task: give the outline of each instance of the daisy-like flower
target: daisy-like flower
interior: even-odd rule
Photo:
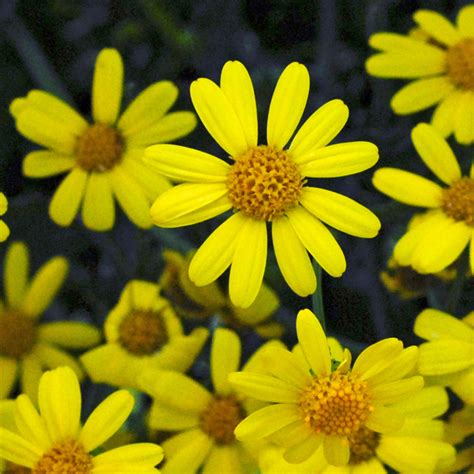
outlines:
[[[444,138],[429,124],[419,124],[412,130],[412,140],[415,148],[423,161],[429,168],[447,187],[443,187],[432,181],[410,172],[394,168],[381,168],[374,173],[373,184],[380,191],[392,198],[405,204],[427,208],[420,223],[407,231],[397,243],[394,249],[394,257],[400,265],[413,267],[418,273],[437,273],[452,264],[470,244],[470,262],[471,272],[474,272],[474,166],[471,166],[470,176],[462,176],[460,167],[453,152]]]
[[[160,471],[154,468],[163,458],[163,449],[154,443],[141,443],[125,445],[96,455],[91,454],[115,433],[123,424],[133,409],[134,401],[133,397],[128,391],[120,390],[112,394],[96,407],[82,427],[80,423],[81,409],[81,394],[78,380],[74,372],[68,367],[62,367],[44,373],[40,381],[38,392],[39,413],[27,395],[22,394],[15,401],[14,415],[17,433],[0,427],[0,457],[12,463],[30,468],[32,474],[71,473],[89,474],[110,473],[155,473]]]
[[[0,219],[0,242],[1,242],[5,241],[8,237],[10,233],[10,231],[8,227],[3,220]],[[8,206],[8,202],[4,194],[0,192],[0,216],[2,216],[6,213]]]
[[[427,37],[420,38],[385,32],[372,35],[368,43],[381,52],[367,59],[366,68],[369,74],[377,77],[411,79],[416,79],[401,89],[392,99],[391,106],[396,114],[411,114],[438,104],[432,118],[432,123],[445,137],[454,132],[456,140],[464,145],[474,142],[474,5],[468,5],[459,11],[455,25],[439,13],[429,10],[418,10],[412,17]]]
[[[420,345],[420,353],[418,365],[419,373],[425,376],[428,382],[447,385],[462,399],[470,405],[474,405],[474,311],[461,320],[441,311],[433,309],[426,309],[419,314],[415,321],[414,331],[416,335],[429,341]]]
[[[30,178],[41,178],[69,172],[52,197],[49,209],[50,217],[60,226],[70,226],[82,205],[82,218],[85,226],[98,232],[112,229],[115,219],[115,198],[130,220],[139,227],[148,229],[152,225],[149,214],[150,203],[162,192],[170,187],[168,180],[152,170],[147,170],[141,160],[144,148],[151,144],[168,142],[188,134],[196,125],[195,115],[190,112],[167,113],[177,98],[178,92],[176,86],[168,81],[160,81],[145,89],[119,117],[123,87],[123,64],[120,54],[114,49],[103,49],[96,59],[92,90],[92,124],[87,121],[66,103],[44,91],[33,90],[26,97],[15,99],[10,108],[19,132],[32,141],[47,149],[31,152],[24,158],[23,173]]]
[[[29,282],[29,256],[27,247],[23,243],[15,242],[8,249],[4,263],[4,283],[5,301],[0,303],[0,398],[5,398],[10,394],[18,377],[21,381],[21,390],[29,396],[32,400],[36,400],[39,379],[45,368],[53,368],[63,365],[71,367],[81,379],[84,375],[78,361],[62,349],[79,350],[89,348],[100,342],[100,332],[90,324],[76,321],[54,321],[40,324],[38,320],[53,300],[60,289],[68,271],[68,262],[64,257],[56,256],[43,265]]]
[[[241,345],[237,334],[229,329],[217,328],[214,333],[211,351],[211,378],[215,393],[210,393],[207,389],[189,377],[176,372],[147,369],[139,378],[142,390],[151,395],[153,402],[149,417],[150,427],[158,430],[179,432],[162,443],[166,459],[163,472],[169,474],[196,473],[201,466],[206,474],[219,474],[224,471],[229,472],[255,472],[256,462],[252,458],[255,446],[249,447],[235,439],[234,429],[245,416],[256,408],[255,401],[247,399],[234,390],[227,381],[228,374],[238,369],[240,364]],[[262,346],[246,363],[242,370],[261,371],[263,362],[262,355],[267,348],[281,343],[272,341]]]
[[[280,338],[284,329],[280,323],[273,321],[271,317],[279,307],[279,298],[273,290],[263,283],[253,303],[247,308],[235,307],[216,282],[200,287],[196,286],[189,278],[188,269],[194,252],[190,252],[185,257],[176,251],[166,250],[163,254],[166,264],[160,280],[163,290],[163,294],[172,301],[173,307],[182,317],[201,320],[217,314],[222,318],[226,325],[234,328],[245,327],[253,328],[263,338]]]
[[[231,164],[198,150],[174,145],[156,145],[146,149],[145,160],[152,169],[182,183],[158,197],[151,209],[152,222],[163,227],[179,227],[201,222],[232,209],[234,213],[210,235],[196,253],[189,267],[189,278],[200,287],[216,280],[230,265],[229,294],[235,306],[248,307],[255,299],[262,282],[267,256],[267,222],[271,223],[273,244],[278,264],[287,283],[299,295],[306,296],[315,292],[316,280],[307,250],[331,276],[340,277],[346,269],[345,257],[338,243],[322,221],[339,230],[360,237],[375,237],[381,224],[373,213],[353,200],[332,191],[308,186],[306,178],[329,178],[355,174],[373,166],[378,159],[378,148],[370,142],[351,142],[327,146],[342,129],[348,118],[348,107],[340,100],[329,101],[310,116],[295,135],[289,147],[285,148],[293,135],[303,113],[309,93],[309,75],[306,67],[298,63],[291,63],[280,76],[271,101],[267,125],[267,144],[259,145],[256,102],[251,79],[245,67],[238,61],[229,61],[222,69],[220,86],[203,77],[191,84],[191,99],[201,120],[214,139],[233,160]]]
[[[385,339],[365,349],[350,368],[350,354],[346,349],[343,360],[338,365],[332,363],[328,343],[320,323],[311,311],[302,309],[297,316],[296,328],[303,359],[286,350],[274,350],[274,363],[267,369],[272,375],[237,372],[229,376],[230,383],[247,396],[272,404],[253,413],[239,424],[235,430],[236,439],[249,442],[260,439],[267,439],[285,448],[284,457],[289,463],[300,463],[306,460],[322,445],[328,463],[338,466],[349,463],[351,442],[361,430],[370,430],[375,433],[393,433],[402,427],[406,416],[389,406],[419,391],[423,385],[423,378],[419,376],[409,376],[417,361],[417,350],[414,346],[404,349],[402,342],[395,338]]]
[[[323,448],[319,448],[302,464],[291,464],[284,460],[281,448],[262,449],[259,459],[262,474],[299,474],[382,474],[387,473],[386,465],[397,472],[408,473],[423,472],[430,473],[443,471],[454,462],[456,452],[453,446],[443,440],[444,429],[443,422],[434,418],[446,413],[449,405],[447,393],[440,387],[429,387],[391,406],[394,410],[403,414],[406,418],[403,427],[394,433],[381,434],[364,427],[350,438],[350,457],[347,466],[330,466],[324,458]]]
[[[137,387],[136,376],[147,367],[153,367],[184,372],[191,366],[207,340],[208,334],[207,329],[201,328],[194,329],[189,335],[185,335],[180,321],[171,306],[169,301],[160,295],[160,285],[140,280],[132,280],[125,287],[116,306],[109,313],[104,324],[106,343],[82,355],[81,360],[87,372],[94,382],[99,382],[122,387]]]

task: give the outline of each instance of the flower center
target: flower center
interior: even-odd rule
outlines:
[[[297,204],[304,183],[297,166],[286,151],[278,150],[269,146],[259,146],[250,149],[245,153],[237,158],[227,177],[228,196],[234,208],[256,219],[269,221],[284,214],[287,209]]]
[[[449,48],[447,52],[447,69],[449,77],[454,84],[468,90],[474,90],[474,38],[466,38]]]
[[[32,474],[70,473],[81,474],[88,474],[92,473],[93,466],[92,457],[86,452],[81,444],[74,440],[69,440],[54,446],[44,454],[32,470]]]
[[[301,393],[299,405],[306,423],[317,433],[322,433],[328,435],[350,435],[356,433],[368,418],[373,409],[371,402],[371,397],[365,381],[361,381],[350,374],[341,374],[334,371],[329,377],[315,377]]]
[[[376,455],[376,448],[378,447],[380,440],[380,434],[373,431],[363,426],[355,433],[349,436],[350,450],[350,457],[349,464],[355,465],[369,460]]]
[[[30,352],[36,342],[37,332],[35,321],[31,318],[17,310],[7,308],[3,313],[0,313],[0,355],[19,359],[26,354]]]
[[[241,405],[233,395],[226,397],[216,397],[210,402],[205,411],[201,412],[200,422],[200,426],[203,431],[215,440],[216,444],[229,444],[235,441],[234,430],[239,423],[245,418],[245,412]]]
[[[474,179],[465,177],[463,177],[453,183],[450,187],[443,190],[442,201],[441,206],[445,214],[457,221],[463,221],[468,225],[474,227]]]
[[[94,171],[101,172],[108,170],[112,168],[122,160],[123,142],[121,135],[116,129],[108,125],[100,123],[95,123],[87,128],[80,138],[78,139],[75,152],[78,165],[86,171],[90,172]]]
[[[146,310],[135,310],[125,317],[120,326],[119,333],[119,338],[122,346],[128,351],[134,354],[141,355],[149,355],[153,353],[163,346],[168,340],[168,333],[163,319],[160,313]]]

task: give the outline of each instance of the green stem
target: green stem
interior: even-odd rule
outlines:
[[[324,308],[322,290],[322,273],[320,265],[315,261],[313,261],[313,267],[315,271],[316,276],[317,284],[316,292],[312,296],[312,303],[313,311],[323,327],[324,331],[326,331],[326,326]]]

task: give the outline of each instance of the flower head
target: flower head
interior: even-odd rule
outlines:
[[[4,221],[0,219],[0,242],[1,242],[5,241],[8,237],[10,232],[8,227],[4,222]],[[0,216],[2,216],[6,213],[8,206],[8,202],[4,194],[0,192]]]
[[[161,447],[151,443],[141,443],[126,445],[96,455],[90,454],[111,437],[123,424],[133,409],[134,400],[131,394],[124,390],[115,392],[98,405],[82,427],[80,423],[81,407],[81,394],[78,380],[74,372],[68,367],[61,367],[43,374],[39,383],[38,394],[39,413],[27,395],[22,394],[15,400],[14,415],[17,432],[0,427],[0,457],[11,463],[29,468],[32,474],[49,474],[53,472],[91,474],[107,472],[160,472],[153,468],[164,458]]]
[[[203,328],[196,328],[190,335],[185,335],[182,326],[169,301],[160,295],[160,285],[141,280],[132,280],[125,287],[116,306],[110,311],[104,324],[106,343],[82,355],[80,359],[91,378],[95,381],[122,387],[137,387],[136,376],[148,366],[184,372],[191,366],[205,343],[209,332]]]
[[[82,218],[85,226],[98,232],[112,229],[115,219],[114,197],[130,220],[139,227],[148,229],[152,225],[149,215],[149,204],[162,192],[170,187],[168,180],[152,170],[147,170],[141,161],[144,148],[150,144],[168,142],[188,134],[195,127],[196,121],[193,112],[167,113],[177,98],[178,92],[176,86],[168,81],[157,82],[143,91],[119,117],[123,87],[123,63],[120,55],[116,49],[102,49],[96,60],[92,90],[92,123],[88,122],[66,103],[44,91],[33,90],[26,97],[15,99],[10,108],[19,132],[29,139],[47,149],[29,153],[23,161],[23,173],[30,178],[40,178],[69,172],[55,192],[49,208],[50,217],[60,226],[69,226],[82,206]]]
[[[5,398],[11,393],[19,372],[22,389],[32,400],[36,400],[39,378],[45,368],[54,368],[61,365],[67,365],[73,369],[78,377],[83,377],[82,368],[74,358],[63,350],[63,348],[78,350],[92,347],[100,341],[99,331],[90,324],[76,321],[56,321],[39,324],[38,320],[53,300],[60,289],[68,271],[68,263],[65,258],[58,256],[51,259],[40,268],[29,282],[29,256],[27,247],[23,243],[15,242],[9,246],[5,259],[4,276],[5,302],[0,302],[0,385],[0,398]]]
[[[426,377],[428,381],[449,386],[459,397],[469,404],[474,405],[474,394],[472,389],[474,380],[474,311],[461,320],[441,311],[433,309],[426,309],[419,314],[415,320],[414,333],[429,341],[420,345],[420,355],[418,365],[419,372]]]
[[[196,252],[189,269],[189,277],[197,286],[204,286],[215,280],[230,266],[229,294],[235,306],[248,307],[254,301],[261,286],[267,258],[267,223],[271,224],[273,244],[279,267],[289,286],[299,295],[306,296],[316,291],[316,279],[307,250],[330,275],[338,277],[345,271],[346,261],[340,246],[322,221],[339,230],[360,237],[375,237],[380,227],[379,220],[372,212],[354,201],[337,193],[308,185],[307,178],[328,178],[355,174],[373,166],[379,157],[376,146],[368,142],[352,142],[327,146],[339,133],[348,119],[348,107],[340,100],[333,100],[322,106],[305,121],[287,148],[303,113],[309,93],[309,73],[303,64],[292,63],[284,70],[277,83],[270,106],[267,125],[267,144],[259,144],[256,102],[251,79],[245,67],[239,61],[228,61],[222,70],[220,86],[205,78],[200,78],[191,85],[191,98],[201,120],[214,139],[231,158],[231,164],[201,151],[173,145],[155,145],[146,150],[145,159],[152,169],[182,183],[158,197],[151,209],[152,222],[163,227],[179,227],[201,222],[232,209],[235,213],[216,229]]]
[[[461,169],[452,150],[436,129],[427,124],[419,124],[412,130],[412,141],[420,157],[433,173],[447,186],[443,187],[432,181],[407,171],[394,168],[381,168],[374,173],[373,184],[380,191],[392,198],[405,204],[427,208],[420,223],[410,228],[398,242],[394,249],[394,257],[400,265],[411,266],[419,273],[437,273],[452,264],[468,246],[471,241],[471,249],[474,249],[474,166],[471,166],[470,176],[462,176]],[[474,251],[471,250],[471,271],[474,271]]]
[[[303,310],[298,313],[296,324],[300,356],[286,350],[274,349],[274,362],[269,367],[270,375],[237,372],[229,376],[230,383],[246,395],[272,404],[253,413],[239,424],[234,432],[238,440],[249,441],[265,438],[285,448],[284,457],[289,463],[300,463],[307,460],[322,444],[325,458],[332,465],[345,465],[350,461],[351,445],[360,433],[369,430],[377,437],[381,433],[391,433],[400,429],[404,421],[404,415],[389,406],[420,390],[424,384],[421,376],[409,376],[417,361],[417,350],[414,346],[404,349],[402,342],[395,338],[385,339],[365,349],[350,368],[351,355],[345,349],[342,361],[332,361],[329,346],[322,328],[315,316],[308,310]]]
[[[369,58],[366,64],[368,73],[377,77],[411,79],[416,79],[401,89],[392,99],[391,106],[396,114],[410,114],[437,105],[431,122],[445,137],[454,132],[456,140],[464,145],[474,142],[474,130],[472,126],[474,109],[474,5],[467,5],[459,11],[455,25],[439,13],[429,10],[419,10],[412,16],[423,32],[408,36],[385,32],[372,35],[369,41],[370,45],[381,52]]]

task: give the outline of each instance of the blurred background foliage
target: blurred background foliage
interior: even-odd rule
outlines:
[[[419,121],[428,121],[430,112],[403,117],[394,116],[389,107],[389,100],[402,83],[371,78],[364,72],[364,63],[370,52],[367,41],[370,34],[383,30],[405,33],[413,26],[411,15],[418,8],[434,9],[452,18],[466,2],[451,0],[416,1],[374,0],[109,0],[3,0],[0,4],[0,114],[0,188],[10,199],[10,207],[5,219],[12,230],[10,240],[24,240],[32,250],[33,270],[53,255],[63,254],[71,261],[71,272],[63,290],[46,317],[90,320],[100,325],[130,278],[158,279],[163,267],[162,250],[170,247],[183,250],[200,245],[217,220],[182,229],[142,231],[136,228],[120,213],[114,230],[104,233],[92,233],[76,221],[71,228],[61,229],[48,218],[47,207],[52,193],[63,177],[35,180],[21,177],[21,158],[35,147],[16,132],[8,110],[9,102],[33,88],[44,89],[61,97],[89,117],[92,73],[96,56],[106,46],[116,47],[124,57],[126,79],[124,105],[151,83],[165,78],[178,84],[180,95],[176,109],[192,109],[188,87],[194,79],[204,76],[218,81],[222,66],[228,59],[238,59],[246,65],[254,81],[260,119],[260,138],[264,137],[265,119],[274,85],[283,68],[292,61],[304,62],[311,74],[311,92],[304,118],[325,102],[334,98],[342,98],[350,108],[349,123],[335,141],[366,140],[376,143],[380,150],[379,166],[396,166],[429,175],[410,142],[410,130]],[[414,209],[394,203],[375,191],[371,184],[372,169],[351,177],[321,181],[323,187],[343,192],[375,211],[384,223],[380,236],[370,241],[337,234],[347,258],[348,268],[342,279],[335,279],[323,274],[323,291],[328,331],[356,350],[382,337],[397,336],[409,344],[415,341],[412,331],[414,318],[426,305],[447,309],[458,316],[464,315],[474,298],[472,286],[465,282],[463,292],[453,284],[416,301],[404,302],[383,288],[378,274],[385,267],[394,243],[403,231]],[[282,280],[271,258],[266,277],[268,283],[279,293],[283,306],[277,316],[288,325],[286,342],[294,343],[294,318],[298,309],[311,306],[311,299],[304,300],[291,293]],[[195,131],[180,143],[224,156],[200,124]],[[450,141],[464,169],[468,166],[468,150]],[[0,248],[3,257],[6,244]],[[256,344],[255,336],[247,335]]]

